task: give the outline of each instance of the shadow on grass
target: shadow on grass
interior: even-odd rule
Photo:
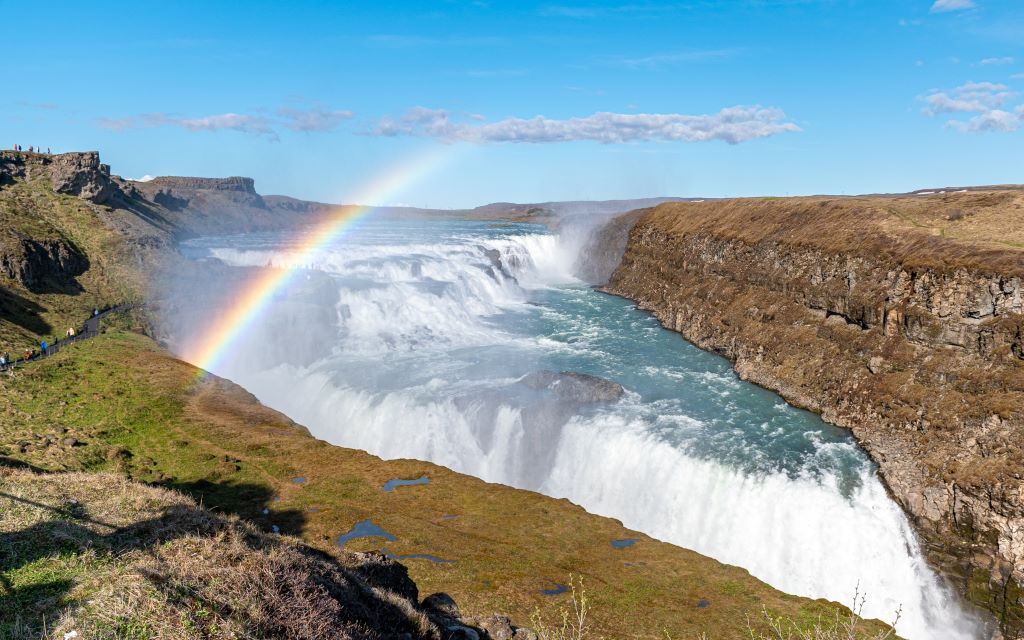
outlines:
[[[168,504],[151,516],[126,525],[114,525],[90,513],[89,507],[62,491],[63,498],[26,498],[16,485],[6,483],[0,491],[0,516],[7,514],[7,526],[16,530],[0,532],[0,637],[37,638],[80,604],[71,594],[82,575],[86,581],[101,579],[107,569],[126,562],[130,571],[115,570],[111,575],[134,576],[145,581],[161,595],[157,607],[172,620],[187,619],[196,612],[231,619],[246,628],[259,629],[262,638],[364,637],[364,630],[385,631],[384,638],[440,638],[440,628],[427,621],[418,605],[417,590],[404,567],[377,554],[336,557],[304,545],[261,534],[245,523],[230,520],[188,503]],[[176,486],[226,510],[237,504],[241,512],[250,511],[249,501],[265,502],[271,495],[265,487],[198,482]],[[27,508],[45,513],[41,521],[38,513],[24,518],[32,523],[18,528],[15,518]]]
[[[30,332],[40,335],[49,334],[53,327],[40,316],[45,310],[42,306],[25,298],[5,287],[0,287],[0,317]]]
[[[0,456],[0,467],[5,467],[28,470],[37,473],[44,473],[47,471],[22,460],[1,455]]]
[[[268,486],[251,483],[224,481],[218,482],[202,479],[196,481],[184,482],[171,480],[160,484],[162,486],[189,495],[201,505],[212,510],[232,514],[249,521],[266,531],[272,531],[277,527],[277,532],[290,535],[301,535],[308,518],[301,509],[281,509],[273,491]]]

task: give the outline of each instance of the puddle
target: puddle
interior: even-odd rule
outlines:
[[[630,547],[634,545],[639,540],[632,538],[628,538],[624,539],[615,539],[610,542],[611,546],[617,549],[625,549]]]
[[[306,477],[294,477],[296,478],[292,478],[292,482],[296,484],[301,484],[299,485],[306,483]]]
[[[425,475],[418,478],[409,480],[396,478],[388,481],[383,485],[383,491],[388,492],[392,492],[395,488],[403,486],[425,485],[429,483],[430,481],[428,476]]]
[[[542,589],[542,593],[545,595],[550,596],[560,595],[569,591],[569,587],[565,585],[558,583],[551,583],[555,585],[554,588],[546,589]]]
[[[397,539],[394,535],[389,533],[368,519],[359,522],[354,525],[350,531],[338,537],[336,544],[343,547],[348,542],[357,538],[372,537],[381,537],[388,541],[396,541]]]
[[[452,514],[446,514],[441,516],[443,520],[449,520],[454,519],[459,517],[458,515]]]
[[[707,608],[710,604],[709,600],[704,599],[700,599],[697,604],[697,607],[703,609],[703,608]]]
[[[319,508],[314,506],[307,507],[307,511],[311,513],[315,513],[319,512]]]

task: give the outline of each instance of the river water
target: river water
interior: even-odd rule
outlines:
[[[213,371],[243,385],[265,403],[307,426],[317,438],[387,457],[428,460],[477,477],[572,500],[592,512],[620,519],[626,526],[740,567],[785,592],[851,603],[856,590],[868,596],[862,614],[890,621],[901,608],[898,633],[914,640],[974,638],[978,633],[952,593],[928,568],[905,515],[887,495],[870,460],[847,433],[783,402],[777,395],[737,379],[726,360],[695,348],[625,300],[597,292],[574,276],[580,242],[559,237],[536,225],[373,219],[334,243],[314,264],[296,264],[296,249],[286,233],[194,239],[184,249],[193,258],[214,258],[231,267],[298,267],[304,270],[236,342],[231,354]],[[622,384],[626,392],[615,402],[592,402],[521,382],[535,371],[585,373]],[[232,301],[231,285],[206,282],[204,289],[218,291],[213,303],[187,305],[168,323],[181,349]]]

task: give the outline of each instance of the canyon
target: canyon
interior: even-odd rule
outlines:
[[[1016,188],[991,188],[886,197],[750,199],[664,205],[619,217],[592,238],[592,253],[623,256],[602,289],[627,298],[696,345],[729,358],[740,377],[780,393],[787,401],[818,413],[827,421],[849,429],[875,462],[890,493],[910,515],[926,543],[931,561],[974,602],[995,614],[1006,637],[1019,637],[1024,623],[1021,582],[1024,577],[1024,456],[1021,447],[1024,424],[1024,192]],[[607,259],[592,277],[608,275]]]

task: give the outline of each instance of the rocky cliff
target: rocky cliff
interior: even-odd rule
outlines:
[[[630,298],[697,345],[733,360],[738,374],[850,430],[876,462],[889,489],[918,526],[935,562],[971,599],[999,616],[1005,634],[1018,638],[1024,628],[1024,450],[1024,190],[1005,190],[898,197],[757,199],[663,205],[636,215],[620,265],[605,290]],[[613,247],[630,218],[622,218],[597,239],[596,247]]]

